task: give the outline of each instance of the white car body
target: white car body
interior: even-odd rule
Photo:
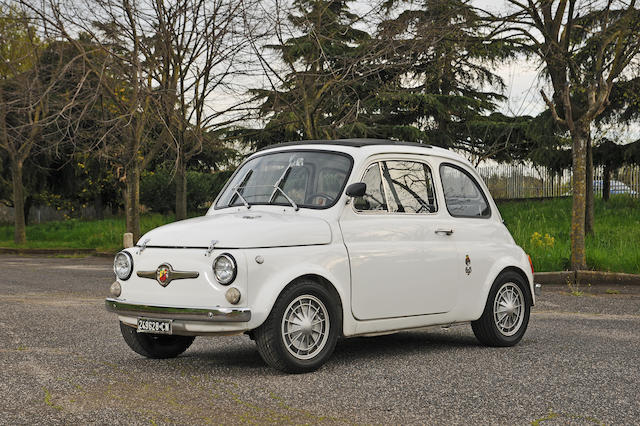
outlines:
[[[342,311],[341,334],[345,337],[380,334],[435,325],[446,325],[477,320],[482,315],[493,281],[504,270],[514,270],[526,280],[531,305],[535,300],[532,270],[528,257],[511,237],[485,184],[469,162],[453,152],[439,148],[398,143],[377,143],[355,140],[348,141],[284,144],[256,153],[248,159],[274,152],[309,150],[340,152],[352,157],[353,165],[346,185],[361,181],[368,165],[379,160],[412,160],[427,164],[432,171],[438,209],[435,213],[420,214],[398,213],[363,213],[356,210],[353,200],[342,192],[335,204],[325,209],[295,208],[281,205],[259,205],[216,208],[215,202],[205,216],[169,224],[150,231],[133,247],[126,249],[133,261],[133,272],[127,280],[119,279],[120,295],[106,300],[107,309],[116,312],[120,321],[135,328],[138,318],[173,318],[173,334],[196,335],[232,334],[253,331],[266,320],[283,289],[298,278],[307,276],[330,285],[337,293]],[[478,182],[490,206],[490,218],[455,218],[446,209],[439,167],[444,162],[464,170]],[[135,272],[156,270],[160,264],[169,264],[178,271],[197,271],[199,277],[171,282],[163,287],[154,279],[139,277]],[[230,253],[237,262],[237,276],[230,286],[219,285],[212,271],[212,262],[222,253]],[[242,294],[237,304],[229,304],[224,294],[232,286]]]

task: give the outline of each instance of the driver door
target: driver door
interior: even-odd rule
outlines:
[[[345,208],[340,223],[351,266],[352,312],[357,319],[366,320],[412,316],[449,312],[456,302],[460,263],[454,241],[445,232],[436,232],[451,227],[451,218],[440,213],[439,205],[431,167],[426,162],[415,159],[392,158],[376,161],[368,165],[361,178],[367,185],[366,195]]]

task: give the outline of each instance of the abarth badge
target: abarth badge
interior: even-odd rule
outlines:
[[[155,279],[161,286],[166,287],[171,281],[180,279],[197,278],[200,274],[195,271],[177,271],[172,268],[170,264],[164,263],[159,266],[155,271],[138,271],[137,273],[138,277],[145,278]]]
[[[165,286],[168,284],[169,276],[170,271],[168,266],[166,265],[160,265],[156,271],[156,279],[161,285]]]

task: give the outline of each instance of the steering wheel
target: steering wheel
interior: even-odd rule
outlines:
[[[326,205],[330,204],[333,200],[334,197],[328,195],[323,193],[317,192],[319,193],[314,193],[308,196],[307,199],[308,200],[313,200],[317,197],[320,197],[324,199],[326,203],[320,205]]]

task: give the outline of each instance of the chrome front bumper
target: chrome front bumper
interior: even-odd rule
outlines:
[[[105,306],[108,311],[124,316],[140,316],[148,318],[156,318],[191,321],[203,321],[212,323],[221,322],[248,322],[251,318],[251,311],[247,308],[185,308],[161,306],[153,306],[127,303],[117,299],[111,298],[105,299]]]

